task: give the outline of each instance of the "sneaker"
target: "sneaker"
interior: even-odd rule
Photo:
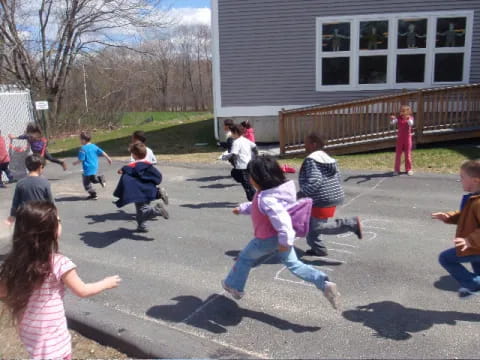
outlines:
[[[159,201],[155,206],[155,210],[157,211],[158,215],[162,216],[165,219],[169,219],[169,214],[163,205]]]
[[[340,294],[337,289],[337,285],[334,283],[326,280],[325,284],[324,295],[330,303],[331,304],[333,308],[337,310],[339,307],[339,300]]]
[[[325,250],[319,250],[315,251],[312,249],[308,249],[304,254],[305,256],[322,257],[328,256],[328,252],[325,248]]]
[[[106,185],[106,181],[104,175],[100,175],[99,177],[98,175],[98,180],[100,184],[104,189]]]
[[[86,200],[96,200],[98,197],[96,193],[89,193],[88,198],[87,196]]]
[[[462,287],[458,289],[458,295],[460,299],[467,299],[471,297],[471,296],[480,295],[480,290],[478,290],[474,291],[467,288]]]
[[[167,192],[165,188],[161,187],[160,189],[159,187],[159,192],[160,198],[165,204],[166,205],[170,204],[169,203],[168,193]]]
[[[142,233],[147,233],[148,231],[148,229],[144,226],[138,226],[136,230],[135,231],[135,232]]]
[[[408,176],[411,176],[415,173],[411,170],[409,170],[407,173]]]
[[[61,165],[64,171],[68,170],[67,169],[67,165],[65,161],[63,161],[62,160]]]
[[[0,188],[6,188],[6,186],[2,183],[0,183]]]
[[[357,215],[356,219],[356,223],[353,228],[352,230],[358,238],[358,239],[362,239],[363,238],[362,225],[359,217]]]
[[[230,294],[234,299],[239,300],[244,296],[244,292],[241,292],[235,289],[230,287],[227,285],[226,284],[224,280],[221,281],[222,287],[222,288]]]
[[[394,176],[398,176],[399,174],[399,172],[398,171],[394,171],[393,174]]]

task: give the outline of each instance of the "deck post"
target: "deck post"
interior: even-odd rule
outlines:
[[[419,90],[417,96],[417,112],[415,120],[416,131],[415,136],[416,134],[416,143],[418,144],[422,143],[423,132],[424,128],[424,90]]]

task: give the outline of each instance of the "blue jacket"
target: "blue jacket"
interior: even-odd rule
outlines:
[[[157,190],[156,185],[160,184],[162,180],[162,175],[152,164],[145,162],[135,162],[121,168],[123,173],[113,194],[114,196],[120,198],[116,202],[117,207],[122,207],[130,203],[145,203],[157,199]]]

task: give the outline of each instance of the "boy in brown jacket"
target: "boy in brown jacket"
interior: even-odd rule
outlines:
[[[471,295],[480,295],[480,160],[468,160],[461,166],[460,173],[461,181],[464,191],[469,192],[462,199],[459,211],[443,213],[441,212],[432,214],[432,218],[438,219],[448,224],[458,224],[454,241],[455,247],[444,251],[440,254],[439,259],[440,264],[449,272],[452,277],[460,283],[461,287],[458,291],[461,298],[469,297]],[[473,273],[467,270],[461,263],[471,262]]]

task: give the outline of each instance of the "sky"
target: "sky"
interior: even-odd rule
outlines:
[[[180,23],[185,24],[210,24],[210,0],[163,0],[162,3],[164,7],[169,8],[172,14]]]
[[[210,8],[210,0],[165,0],[164,3],[168,3],[171,6],[177,8]]]

